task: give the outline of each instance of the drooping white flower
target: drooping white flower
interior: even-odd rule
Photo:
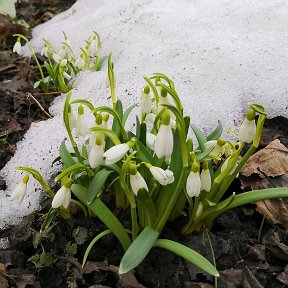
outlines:
[[[55,52],[52,56],[53,60],[57,63],[59,63],[61,61],[61,57],[57,54]]]
[[[151,112],[152,108],[152,104],[150,94],[150,87],[148,86],[147,85],[142,93],[142,95],[140,101],[140,108],[141,114],[149,114]]]
[[[107,150],[103,155],[105,162],[106,165],[110,165],[115,163],[122,159],[127,152],[128,152],[130,148],[128,144],[127,143],[123,143],[114,146]]]
[[[87,125],[85,120],[84,109],[84,108],[81,104],[78,108],[78,114],[76,122],[75,131],[76,137],[79,137],[79,135],[83,136],[84,138],[87,134]]]
[[[187,178],[186,187],[187,194],[191,197],[198,197],[200,193],[201,189],[201,181],[199,173],[199,164],[195,162],[194,162],[192,166],[192,168]]]
[[[135,175],[131,174],[130,175],[130,183],[133,193],[137,196],[139,190],[142,189],[146,189],[148,192],[148,188],[146,183],[144,179],[141,174],[137,171]]]
[[[61,61],[59,63],[60,66],[63,67],[67,65],[67,59],[61,59]]]
[[[71,189],[72,181],[69,177],[65,182],[63,186],[58,190],[53,199],[52,204],[52,208],[57,208],[61,206],[63,206],[66,210],[69,205],[71,198]]]
[[[44,56],[48,57],[48,53],[49,49],[47,45],[45,43],[44,46],[42,49],[40,54],[42,55],[40,56]]]
[[[222,138],[217,139],[219,140],[212,140],[205,143],[205,147],[208,149],[214,147],[210,153],[209,154],[210,156],[221,157],[225,152],[225,148],[226,140]]]
[[[98,146],[96,142],[93,146],[92,146],[89,152],[88,158],[89,162],[90,165],[92,169],[93,169],[100,165],[103,161],[104,147],[103,149],[102,140],[100,146],[99,144]]]
[[[73,78],[66,72],[64,70],[62,74],[63,76],[63,77],[69,81]]]
[[[20,55],[22,50],[21,41],[20,43],[20,39],[19,37],[14,45],[13,49],[13,53],[16,53]]]
[[[167,111],[163,113],[162,121],[155,141],[155,146],[154,150],[156,155],[160,158],[165,156],[166,158],[170,158],[173,151],[173,134],[172,129],[170,125],[170,115],[168,111]]]
[[[241,142],[250,143],[252,142],[255,136],[256,132],[256,126],[255,119],[251,120],[248,120],[246,117],[240,127],[240,128],[238,136],[238,140]]]
[[[209,192],[211,188],[211,177],[210,172],[208,168],[208,163],[204,161],[203,168],[200,175],[201,183],[201,191],[204,191]]]
[[[174,182],[174,175],[172,171],[168,169],[164,170],[162,168],[154,166],[151,166],[149,169],[154,178],[162,185],[165,186]]]
[[[26,174],[23,178],[21,183],[17,185],[14,191],[10,197],[9,200],[17,200],[19,204],[23,201],[25,195],[27,190],[27,183],[29,179],[29,176],[27,175]]]

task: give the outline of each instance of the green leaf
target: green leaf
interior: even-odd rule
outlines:
[[[89,254],[91,250],[97,241],[103,237],[111,233],[112,233],[110,229],[108,229],[98,234],[90,243],[85,252],[82,263],[82,268],[83,268],[87,260]]]
[[[71,155],[71,154],[68,150],[65,144],[66,138],[63,138],[65,139],[61,142],[60,149],[60,156],[62,160],[64,165],[67,167],[69,167],[75,164],[75,161]]]
[[[218,125],[207,137],[207,141],[215,140],[219,139],[219,138],[221,135],[223,131],[223,126],[221,122],[219,121],[218,120]]]
[[[109,171],[105,169],[101,169],[98,173],[97,172],[90,184],[88,190],[88,204],[91,204],[93,200],[97,197],[98,193],[100,192],[106,181],[108,177],[114,171]]]
[[[165,239],[157,239],[154,245],[156,247],[160,247],[168,250],[182,257],[190,262],[197,267],[208,273],[213,276],[218,277],[219,277],[219,274],[215,267],[205,258],[201,255],[192,249],[177,242],[171,240]]]
[[[54,72],[51,68],[48,62],[46,61],[45,60],[44,65],[47,71],[52,79],[54,78]]]
[[[60,180],[67,175],[78,170],[85,170],[89,176],[94,176],[94,172],[89,168],[83,164],[81,163],[77,163],[65,169],[56,177],[54,181],[56,182]]]
[[[199,146],[201,150],[201,152],[204,152],[206,149],[205,142],[206,144],[207,140],[204,134],[196,125],[192,124],[190,124],[191,127],[197,139]]]
[[[153,246],[159,235],[158,231],[154,230],[148,226],[143,230],[133,242],[128,249],[124,255],[120,263],[119,270],[119,274],[123,274],[128,272],[138,266],[147,255]]]
[[[123,115],[122,122],[123,127],[124,127],[127,119],[132,110],[135,108],[136,104],[134,104],[129,107],[128,108],[124,113]]]
[[[136,199],[137,203],[138,212],[139,220],[140,224],[143,228],[147,226],[153,226],[155,222],[156,218],[156,209],[154,203],[151,198],[149,192],[145,189],[140,189],[138,192]]]
[[[40,233],[41,233],[46,229],[48,228],[56,214],[57,210],[52,208],[50,208],[41,226]]]
[[[102,201],[98,198],[96,198],[91,204],[87,204],[87,207],[106,225],[118,239],[125,251],[126,250],[127,250],[130,245],[131,242],[129,236],[127,232],[121,223],[116,217]],[[71,189],[71,190],[83,203],[87,203],[86,199],[87,197],[85,191],[85,190],[88,191],[84,187],[78,184],[72,184]]]

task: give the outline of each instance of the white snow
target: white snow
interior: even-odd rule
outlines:
[[[123,101],[125,107],[139,100],[141,88],[145,85],[142,76],[149,76],[154,72],[163,72],[173,79],[183,102],[186,113],[191,115],[192,122],[207,131],[213,130],[219,120],[227,127],[235,128],[243,119],[243,113],[247,108],[249,102],[257,102],[265,106],[270,118],[279,115],[288,117],[287,71],[288,63],[288,2],[283,0],[242,1],[232,0],[159,0],[155,1],[147,0],[128,1],[108,0],[79,0],[72,8],[34,29],[32,44],[40,52],[43,37],[59,48],[63,39],[62,30],[68,35],[73,47],[77,50],[91,34],[93,30],[100,34],[102,42],[102,55],[112,52],[115,66],[117,97]],[[7,200],[13,189],[21,179],[20,173],[13,170],[16,165],[25,165],[39,169],[48,181],[51,171],[50,164],[57,155],[60,142],[65,136],[61,115],[64,96],[59,96],[50,109],[55,118],[39,123],[34,123],[26,134],[24,140],[18,143],[16,154],[0,173],[6,178],[8,188],[4,191],[0,191],[0,228],[9,223],[15,223],[23,216],[39,208],[40,188],[30,180],[28,194],[20,206]],[[78,76],[73,94],[74,100],[78,97],[90,99],[95,104],[110,104],[109,91],[105,86],[106,68],[98,73],[85,72]],[[134,118],[130,118],[127,128],[132,126]]]

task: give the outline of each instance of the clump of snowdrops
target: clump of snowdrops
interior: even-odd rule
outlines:
[[[102,64],[107,57],[106,56],[100,57],[100,53],[101,43],[99,34],[96,32],[86,40],[84,46],[80,48],[80,55],[76,55],[66,34],[63,31],[64,40],[59,51],[56,50],[49,41],[43,39],[43,48],[40,56],[45,57],[44,66],[41,66],[34,50],[28,39],[23,34],[15,34],[17,40],[13,48],[13,52],[20,54],[22,49],[21,40],[24,40],[27,44],[36,62],[41,78],[34,83],[34,88],[40,87],[45,92],[54,91],[67,93],[71,89],[76,75],[81,71],[85,70],[98,71],[101,69]]]
[[[177,242],[166,239],[158,239],[168,220],[174,220],[180,215],[186,215],[187,223],[182,229],[182,233],[187,234],[211,227],[215,218],[226,211],[240,205],[261,200],[288,196],[288,188],[257,190],[237,195],[233,194],[223,199],[224,194],[249,158],[258,146],[266,114],[263,107],[257,104],[251,104],[234,142],[221,138],[223,128],[220,123],[209,135],[205,135],[202,131],[190,122],[190,117],[184,114],[183,107],[172,80],[163,74],[157,73],[150,78],[144,77],[146,83],[140,99],[140,116],[136,118],[136,131],[125,131],[126,120],[134,105],[123,111],[122,102],[116,99],[112,57],[108,58],[108,71],[113,107],[104,106],[96,107],[90,102],[82,99],[71,100],[71,90],[67,95],[64,107],[63,117],[69,140],[73,146],[73,151],[68,150],[64,139],[60,147],[60,157],[63,164],[62,172],[55,178],[55,182],[61,182],[61,188],[55,193],[42,178],[39,172],[27,167],[18,167],[18,169],[26,171],[23,181],[16,189],[11,198],[18,198],[20,203],[25,195],[28,179],[28,173],[32,175],[53,198],[51,208],[41,229],[47,228],[57,213],[65,217],[69,216],[69,208],[71,204],[79,206],[87,216],[96,216],[109,228],[95,237],[88,247],[83,260],[84,265],[91,249],[99,239],[110,233],[116,236],[125,250],[119,269],[119,273],[126,273],[138,265],[146,256],[152,247],[161,247],[177,254],[214,276],[219,276],[217,270],[209,261],[193,250]],[[111,195],[117,209],[130,209],[131,227],[124,227],[105,203],[106,194]],[[95,125],[88,129],[85,119],[87,110],[94,115]],[[71,106],[78,106],[78,115],[74,117]],[[194,132],[198,143],[192,141],[190,130]],[[84,138],[84,143],[81,147],[77,142],[78,137]],[[244,155],[240,155],[246,145],[251,145]]]

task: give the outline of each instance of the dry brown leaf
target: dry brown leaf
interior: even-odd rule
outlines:
[[[6,273],[6,265],[5,265],[2,263],[0,263],[0,287],[3,288],[8,288],[8,282],[5,275]]]
[[[286,264],[285,269],[282,273],[277,276],[277,280],[281,282],[282,283],[287,285],[288,283],[288,264],[287,266]]]
[[[253,174],[257,174],[264,179],[265,176],[272,176],[272,177],[284,175],[288,170],[288,149],[284,145],[280,143],[279,138],[270,143],[263,149],[259,150],[258,152],[251,156],[240,173],[247,177]]]

